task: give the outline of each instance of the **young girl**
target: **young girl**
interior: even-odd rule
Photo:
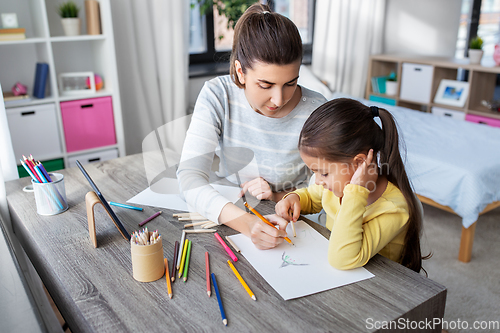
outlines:
[[[280,14],[271,12],[268,6],[254,3],[236,23],[230,65],[230,75],[220,76],[206,82],[197,99],[191,123],[187,132],[177,173],[181,191],[188,204],[208,219],[231,227],[250,237],[257,247],[263,249],[272,248],[283,242],[287,221],[274,215],[268,217],[272,222],[280,225],[281,231],[264,223],[259,218],[235,205],[209,185],[214,182],[211,172],[215,160],[216,176],[242,186],[242,195],[246,192],[260,200],[267,199],[279,201],[285,193],[308,181],[308,170],[301,160],[297,147],[299,134],[305,121],[316,108],[326,101],[322,95],[297,85],[302,57],[302,42],[298,29],[292,21]],[[245,164],[247,158],[254,161],[241,173],[237,163]]]
[[[276,205],[276,214],[286,219],[296,221],[301,212],[306,214],[319,212],[323,208],[327,215],[326,227],[331,230],[328,253],[329,264],[339,269],[350,269],[363,266],[377,253],[400,263],[418,273],[421,269],[421,255],[419,238],[421,229],[421,216],[418,200],[414,195],[405,170],[400,154],[397,128],[392,115],[387,111],[374,106],[368,107],[357,101],[350,99],[342,98],[327,102],[313,112],[305,123],[300,135],[299,144],[300,155],[305,163],[315,175],[315,184],[288,194]],[[380,117],[381,127],[374,121],[376,117]],[[293,211],[293,217],[289,216],[289,211]]]

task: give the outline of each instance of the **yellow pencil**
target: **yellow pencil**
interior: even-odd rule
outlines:
[[[227,260],[228,263],[233,272],[236,276],[242,285],[253,300],[256,300],[256,298],[254,294],[243,279],[235,267],[231,262],[230,260]]]
[[[188,239],[185,239],[181,261],[181,263],[178,272],[178,278],[181,278],[183,270],[186,257],[187,250],[188,244]]]
[[[271,223],[263,216],[253,208],[246,202],[245,201],[244,205],[257,216],[265,223],[275,228],[277,227]],[[285,240],[291,244],[294,245],[292,241],[287,237],[284,237]]]
[[[167,288],[169,297],[171,299],[173,295],[171,285],[170,275],[169,273],[168,262],[167,258],[164,258],[165,269],[166,275]]]

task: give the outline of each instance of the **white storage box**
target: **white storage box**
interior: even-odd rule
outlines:
[[[37,160],[52,159],[60,156],[62,152],[56,117],[56,108],[54,103],[45,104],[6,109],[6,112],[16,160],[21,159],[23,155],[28,155],[32,154]]]
[[[431,109],[432,114],[439,116],[449,117],[461,120],[465,120],[465,116],[466,116],[465,112],[438,107],[433,106]]]
[[[94,162],[104,161],[116,158],[118,157],[118,149],[109,149],[105,150],[91,153],[76,155],[69,157],[68,160],[69,167],[76,167],[76,160],[78,160],[82,165]]]
[[[425,104],[429,103],[430,101],[433,73],[433,66],[429,65],[424,65],[409,63],[402,63],[402,72],[400,92],[400,99],[402,100]]]

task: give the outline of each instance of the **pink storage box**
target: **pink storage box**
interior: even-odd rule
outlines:
[[[498,119],[491,118],[472,114],[467,114],[465,118],[466,121],[472,122],[480,124],[484,124],[495,127],[500,127],[500,120]]]
[[[112,101],[111,97],[96,98],[64,102],[60,102],[67,152],[70,152],[116,144],[116,140],[113,114]]]

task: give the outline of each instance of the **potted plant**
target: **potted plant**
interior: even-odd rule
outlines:
[[[79,17],[78,19],[78,14],[80,9],[74,2],[70,0],[59,5],[58,10],[59,15],[60,15],[64,31],[66,36],[75,36],[80,35],[81,27],[81,22]]]
[[[397,77],[396,73],[392,72],[391,73],[387,78],[386,81],[386,95],[390,95],[391,96],[396,95],[397,91],[397,85],[398,85],[397,81]]]
[[[482,51],[483,42],[482,38],[478,37],[474,37],[470,42],[468,53],[469,55],[470,64],[479,64],[481,63],[481,59],[483,55],[483,49]]]

